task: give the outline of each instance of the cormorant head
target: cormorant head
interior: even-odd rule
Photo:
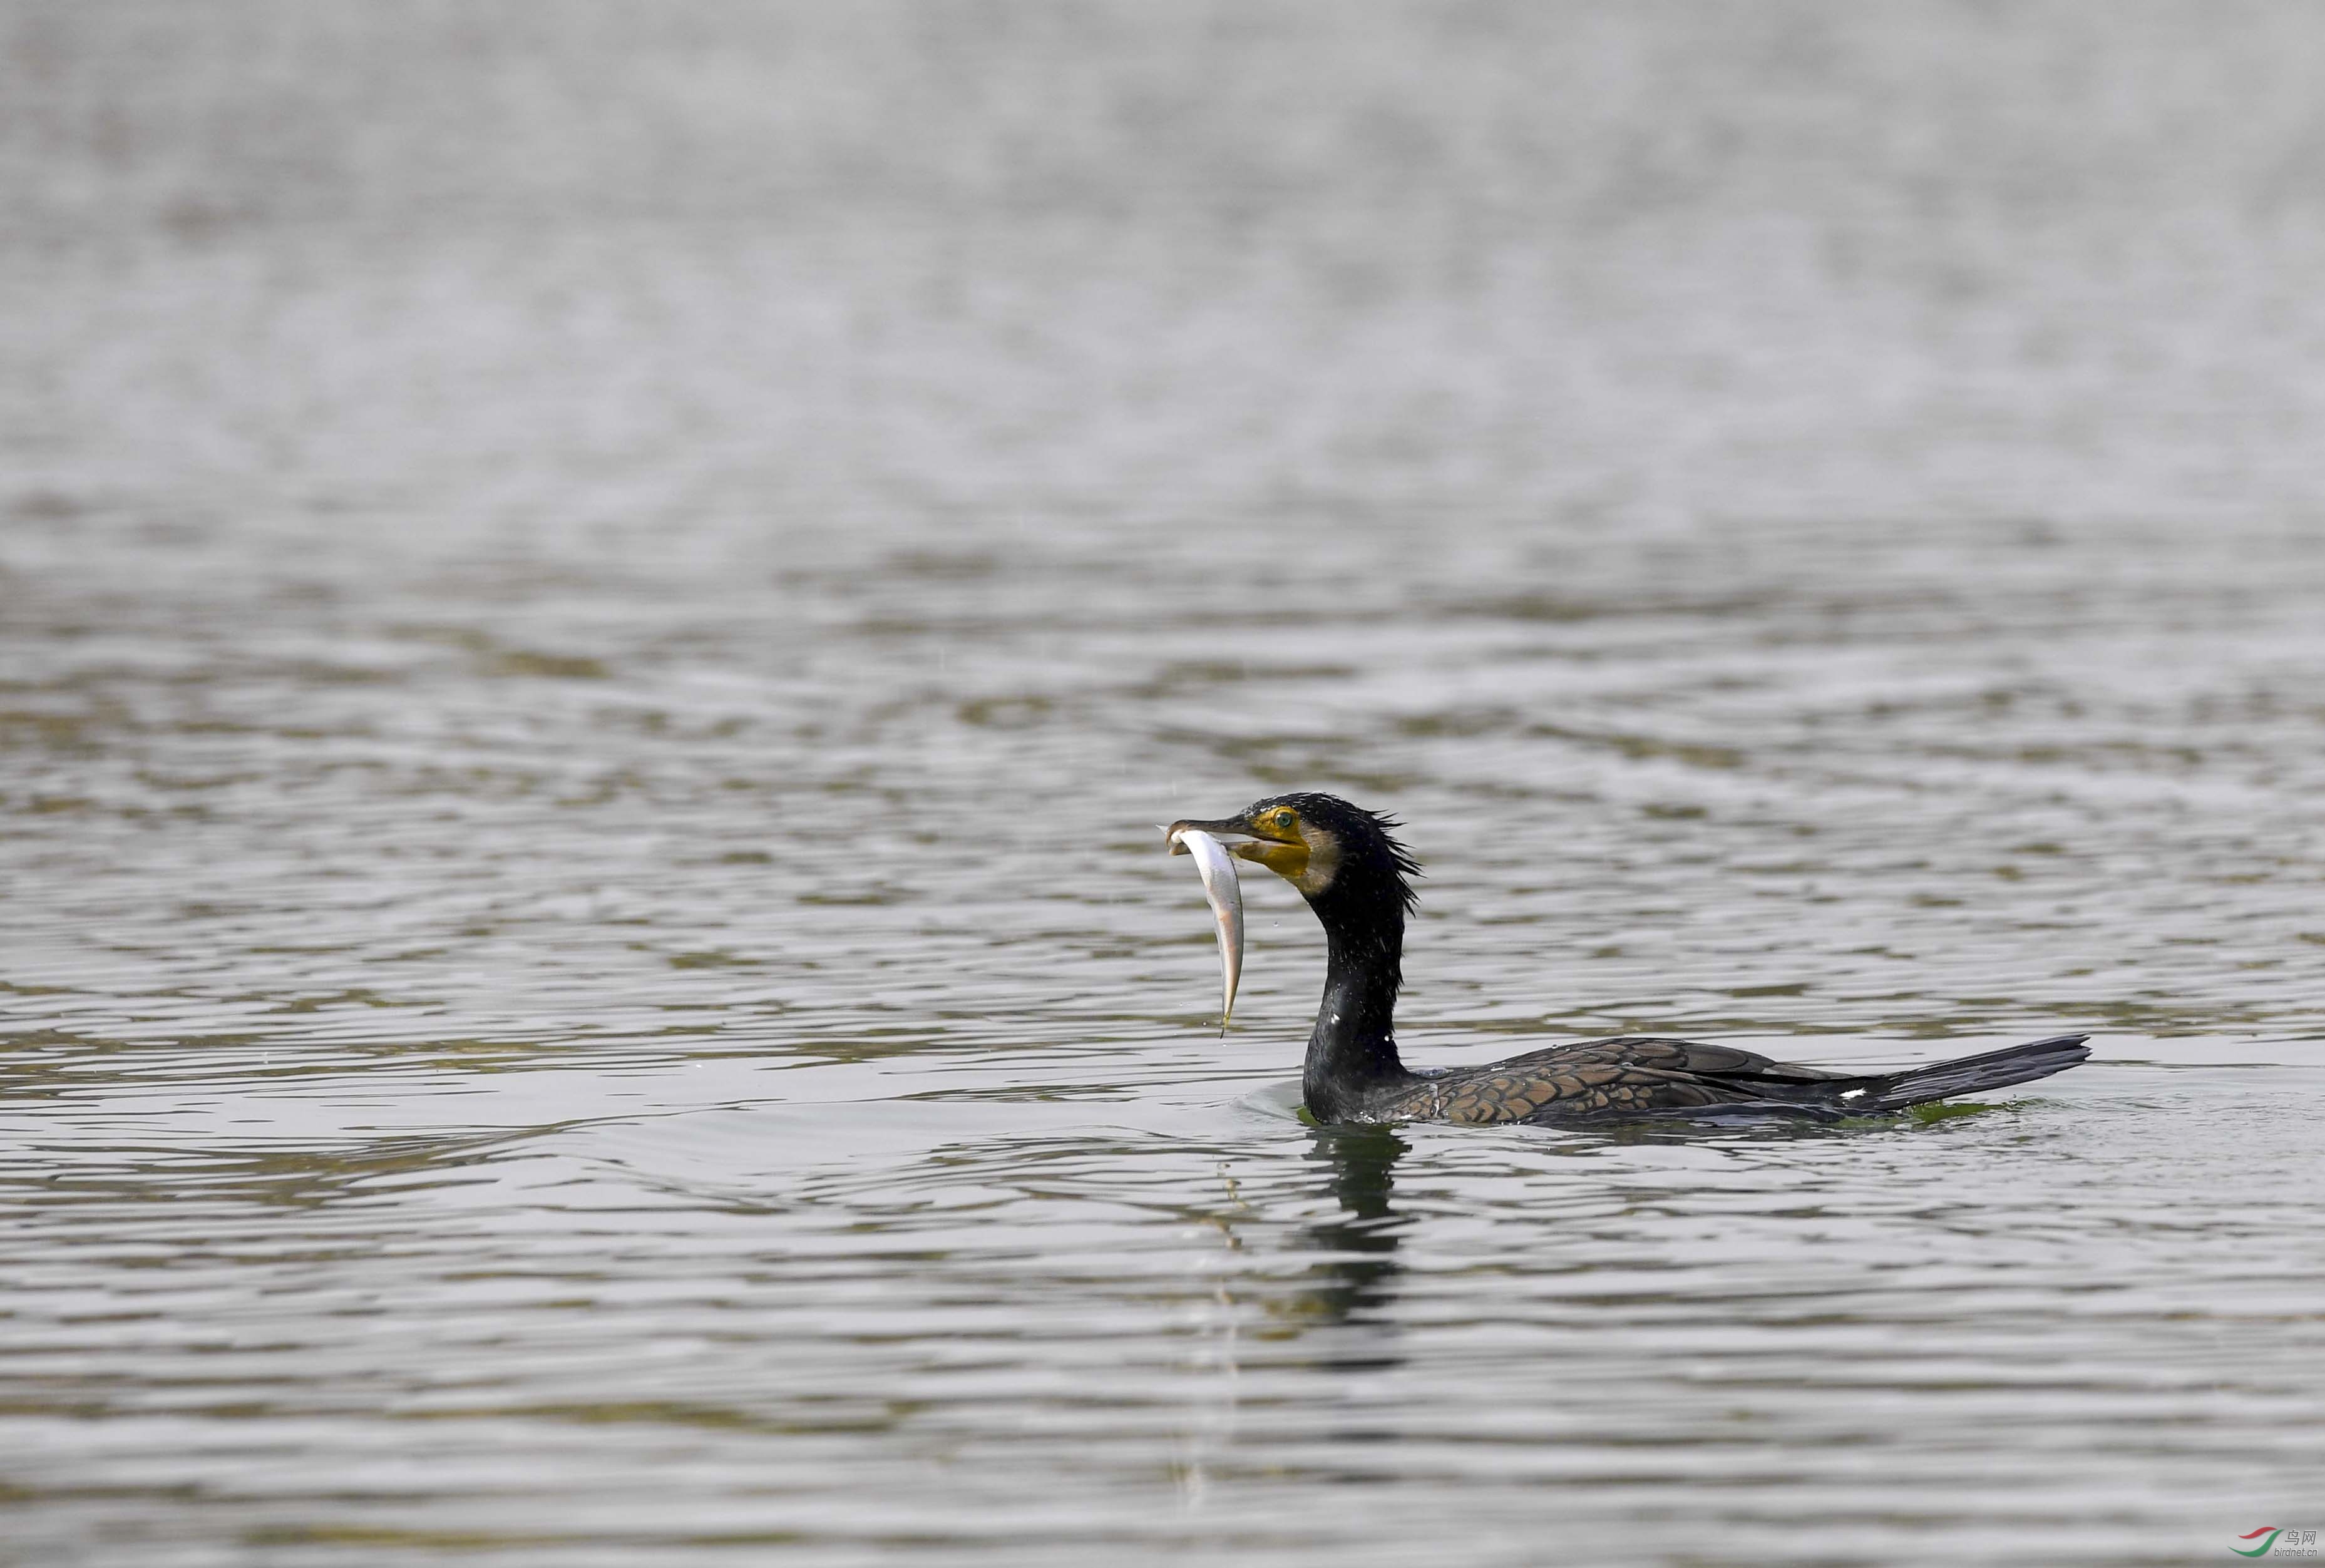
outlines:
[[[1234,818],[1217,821],[1183,821],[1171,824],[1168,834],[1192,828],[1228,840],[1223,847],[1237,858],[1266,867],[1290,881],[1312,905],[1321,900],[1394,901],[1400,913],[1410,909],[1417,897],[1407,878],[1420,875],[1419,865],[1388,830],[1400,824],[1393,818],[1370,812],[1338,797],[1320,793],[1299,793],[1262,799]]]

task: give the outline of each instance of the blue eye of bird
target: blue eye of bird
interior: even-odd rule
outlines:
[[[1293,825],[1295,819],[1293,813],[1288,811],[1277,812],[1274,824],[1281,830],[1289,830]]]

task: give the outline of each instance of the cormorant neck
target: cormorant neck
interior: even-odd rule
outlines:
[[[1322,999],[1307,1050],[1303,1070],[1303,1099],[1312,1117],[1324,1123],[1349,1119],[1367,1091],[1410,1078],[1394,1040],[1394,1010],[1402,979],[1401,961],[1404,919],[1402,886],[1392,893],[1366,896],[1360,889],[1337,886],[1310,900],[1328,936],[1328,969]]]

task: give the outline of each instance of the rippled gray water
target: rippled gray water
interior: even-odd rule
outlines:
[[[2315,182],[2325,14],[2300,5],[1256,8],[22,5],[0,16],[0,1561],[188,1565],[389,1562],[1608,1563],[2214,1560],[2255,1525],[2325,1527],[2325,1239],[2318,1044],[2325,1011],[2325,203]],[[1897,1062],[2089,1029],[2099,1060],[1973,1113],[1838,1131],[1313,1130],[1292,1114],[1321,939],[1288,889],[1254,878],[1245,995],[1222,1040],[1209,917],[1151,824],[1319,786],[1401,813],[1428,868],[1403,1030],[1416,1060],[1467,1061],[1592,1033],[1681,1030],[1821,1062]]]

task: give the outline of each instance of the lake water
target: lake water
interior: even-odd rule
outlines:
[[[391,1563],[1699,1563],[2216,1560],[2256,1525],[2325,1528],[2325,13],[2306,5],[965,6],[25,4],[0,16],[0,1562],[174,1567]],[[1962,1116],[1807,1131],[1314,1130],[1292,1114],[1322,941],[1291,890],[1254,874],[1245,992],[1222,1039],[1210,918],[1152,825],[1306,786],[1399,812],[1428,868],[1402,1019],[1410,1058],[1448,1063],[1616,1031],[1684,1032],[1820,1063],[1901,1062],[2089,1030],[2096,1061]]]

